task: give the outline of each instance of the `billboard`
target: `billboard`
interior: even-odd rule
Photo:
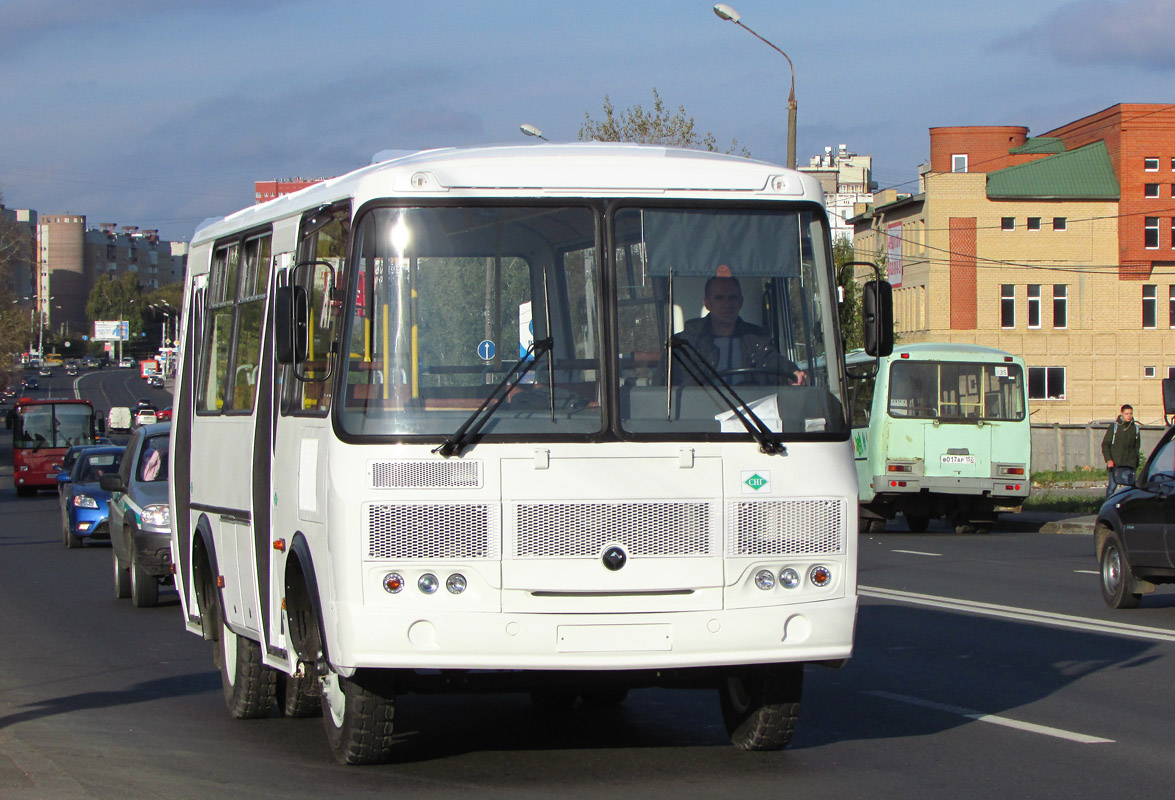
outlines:
[[[129,338],[129,323],[125,321],[94,321],[94,341],[127,341]]]
[[[901,235],[902,222],[896,222],[888,225],[886,234],[887,244],[886,250],[887,260],[887,273],[888,281],[894,288],[901,287],[903,280],[902,240]]]

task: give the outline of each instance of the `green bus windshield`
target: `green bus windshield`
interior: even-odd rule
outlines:
[[[891,366],[887,409],[890,417],[916,419],[936,419],[944,422],[1007,421],[1023,421],[1026,412],[1023,371],[1017,363],[1001,363],[894,361]]]

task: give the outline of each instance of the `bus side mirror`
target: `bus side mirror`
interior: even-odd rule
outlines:
[[[93,421],[93,432],[95,437],[100,437],[105,436],[107,429],[107,423],[105,417],[100,410],[94,414]]]
[[[282,364],[300,363],[306,359],[308,351],[308,323],[309,311],[307,294],[305,288],[297,285],[290,285],[277,288],[275,295],[274,322],[275,326],[275,360]]]
[[[885,357],[891,355],[893,348],[893,305],[891,284],[885,281],[873,280],[866,282],[863,287],[862,304],[864,323],[863,328],[864,348],[867,354],[877,357]]]

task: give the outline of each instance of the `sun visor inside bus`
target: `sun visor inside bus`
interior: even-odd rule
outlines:
[[[713,276],[718,265],[728,265],[735,275],[794,277],[799,276],[799,215],[759,214],[742,211],[726,213],[697,213],[644,210],[643,223],[650,275],[668,276],[671,272],[676,276]]]

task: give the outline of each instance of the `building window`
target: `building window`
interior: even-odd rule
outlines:
[[[1175,248],[1175,216],[1171,220],[1171,244],[1172,248]]]
[[[1003,217],[1001,220],[1001,229],[1005,231],[1015,231],[1015,217]]]
[[[1156,367],[1152,366],[1144,366],[1144,378],[1156,378]]]
[[[1175,367],[1168,366],[1167,371],[1167,378],[1175,378]]]
[[[1067,328],[1067,285],[1053,285],[1053,324],[1054,328],[1061,329]],[[1175,294],[1173,294],[1173,302],[1175,302]],[[1175,291],[1175,285],[1171,288]]]
[[[1160,195],[1160,185],[1157,183],[1146,183],[1144,186],[1144,197],[1149,198],[1158,198]]]
[[[1171,329],[1175,329],[1175,285],[1169,285],[1169,326]]]
[[[1027,217],[1027,229],[1031,231],[1037,231],[1041,230],[1041,217]]]
[[[1144,170],[1150,172],[1157,172],[1159,168],[1159,157],[1146,157],[1144,160]],[[1173,169],[1175,169],[1175,159],[1172,159]]]
[[[1011,284],[1003,284],[1001,287],[1001,327],[1006,329],[1015,328],[1015,285]]]
[[[1159,217],[1145,217],[1144,228],[1144,244],[1147,249],[1157,249],[1159,246]]]
[[[1067,218],[1063,217],[1053,217],[1053,231],[1065,231],[1067,228]]]
[[[1027,288],[1028,316],[1027,324],[1029,329],[1036,329],[1041,327],[1040,313],[1041,309],[1041,286],[1029,284]]]
[[[1028,376],[1029,400],[1065,400],[1065,367],[1028,367]]]
[[[1142,327],[1145,329],[1152,329],[1156,327],[1157,305],[1157,285],[1142,285]]]
[[[955,173],[966,173],[968,170],[968,154],[953,154],[951,164],[952,164],[951,171]]]

